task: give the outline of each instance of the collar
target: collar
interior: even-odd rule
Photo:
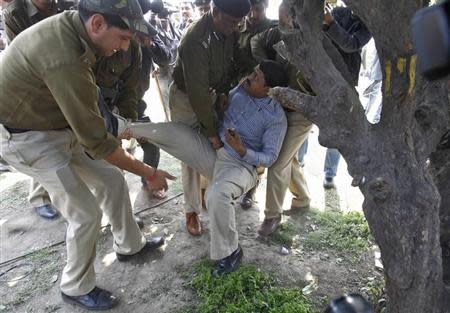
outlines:
[[[251,24],[249,20],[246,17],[240,31],[242,33],[244,33],[248,31],[251,32],[255,30],[259,30],[261,28],[265,28],[265,27],[270,21],[266,16],[265,18],[256,24]],[[262,31],[257,31],[260,32]]]
[[[29,18],[30,18],[40,13],[40,12],[33,2],[30,0],[25,0],[26,5],[27,9],[27,14]]]
[[[75,12],[75,14],[73,14],[73,24],[75,29],[79,36],[83,46],[85,52],[83,56],[86,59],[82,60],[92,66],[96,63],[96,51],[92,42],[89,37],[85,28],[84,24],[81,19],[78,12]]]
[[[213,19],[212,12],[210,11],[204,15],[205,20],[206,18],[207,29],[209,29],[211,30],[210,34],[218,40],[225,38],[225,34],[224,36],[220,31],[219,32],[216,28],[214,24]]]

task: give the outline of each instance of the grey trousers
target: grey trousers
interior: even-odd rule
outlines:
[[[238,234],[236,226],[234,203],[236,199],[256,185],[257,175],[255,167],[247,163],[230,156],[224,148],[215,151],[207,138],[183,123],[170,122],[168,123],[153,123],[131,124],[129,128],[134,138],[145,138],[154,144],[183,162],[194,170],[207,178],[210,182],[206,192],[206,202],[210,218],[210,229],[211,233],[210,252],[211,258],[215,260],[225,258],[238,248]]]
[[[183,161],[181,165],[182,181],[184,196],[184,208],[186,213],[194,212],[200,214],[202,206],[201,191],[201,178],[198,172],[196,172],[193,168],[189,166]],[[189,102],[187,94],[177,88],[176,84],[173,83],[170,87],[169,94],[169,102],[172,121],[182,123],[193,129],[198,129],[198,123],[197,118]],[[208,140],[203,134],[198,134],[207,140]]]

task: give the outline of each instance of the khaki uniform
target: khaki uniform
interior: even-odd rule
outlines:
[[[120,142],[106,131],[98,106],[98,93],[92,68],[96,60],[92,45],[77,12],[68,11],[49,18],[23,32],[3,53],[0,75],[0,150],[3,158],[19,171],[38,179],[49,193],[52,200],[68,223],[66,236],[67,260],[61,279],[61,291],[70,296],[84,295],[95,287],[94,263],[96,242],[102,210],[109,219],[114,239],[114,251],[123,254],[133,254],[142,249],[146,241],[133,218],[127,185],[119,169],[102,160],[120,146]]]
[[[31,0],[15,0],[10,2],[3,11],[4,18],[5,30],[8,42],[9,43],[20,33],[24,30],[44,19],[49,17],[39,11],[37,7],[33,4]],[[55,7],[55,14],[57,13],[56,6]]]
[[[172,121],[181,122],[199,131],[207,137],[217,136],[218,123],[214,106],[214,97],[210,96],[209,88],[215,89],[217,94],[228,93],[230,86],[230,72],[233,59],[233,52],[234,40],[232,36],[227,37],[213,30],[213,22],[211,13],[206,13],[188,29],[181,40],[178,52],[178,57],[173,74],[174,81],[169,92],[169,103]],[[200,212],[201,207],[200,190],[200,175],[183,163],[182,168],[182,178],[186,212]]]
[[[7,5],[7,7],[3,10],[6,36],[9,45],[13,39],[20,33],[31,26],[48,17],[39,11],[37,7],[33,4],[31,0],[14,0]],[[41,186],[37,180],[33,179],[32,180],[29,193],[28,200],[33,207],[37,207],[52,203],[46,190]],[[56,5],[54,13],[56,13]]]
[[[108,57],[102,57],[98,59],[93,69],[96,80],[96,84],[100,87],[101,93],[106,102],[115,106],[119,109],[120,115],[134,120],[138,118],[137,109],[137,105],[140,98],[139,90],[140,76],[140,68],[142,61],[142,54],[139,44],[132,40],[128,51],[119,51]]]
[[[268,29],[277,25],[277,21],[268,20],[267,18],[256,24],[251,24],[247,18],[241,26],[238,34],[237,43],[237,48],[235,57],[237,69],[236,78],[238,79],[243,76],[253,71],[254,67],[259,63],[255,59],[252,54],[251,45],[251,38],[256,35]]]
[[[300,113],[296,112],[286,112],[288,123],[288,127],[278,159],[268,170],[266,196],[265,219],[273,218],[281,215],[285,195],[288,188],[294,196],[291,205],[293,207],[305,207],[310,205],[310,194],[302,168],[299,163],[297,157],[297,152],[307,137],[313,124]],[[270,59],[285,63],[288,71],[289,79],[289,86],[294,89],[298,90],[307,94],[313,94],[311,88],[296,68],[285,60],[273,49],[273,45],[281,41],[281,33],[278,27],[267,30],[253,37],[251,40],[252,53],[256,60]]]

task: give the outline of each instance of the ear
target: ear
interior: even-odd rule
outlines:
[[[92,15],[90,23],[92,31],[95,34],[97,34],[106,27],[107,27],[107,24],[105,18],[100,14],[95,14],[93,15]]]
[[[219,16],[220,12],[220,11],[217,7],[213,6],[212,11],[211,9],[213,18],[217,18]]]

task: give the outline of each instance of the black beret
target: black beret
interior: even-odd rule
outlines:
[[[213,0],[214,5],[218,8],[223,12],[231,16],[239,18],[246,16],[249,13],[251,5],[249,0]]]

